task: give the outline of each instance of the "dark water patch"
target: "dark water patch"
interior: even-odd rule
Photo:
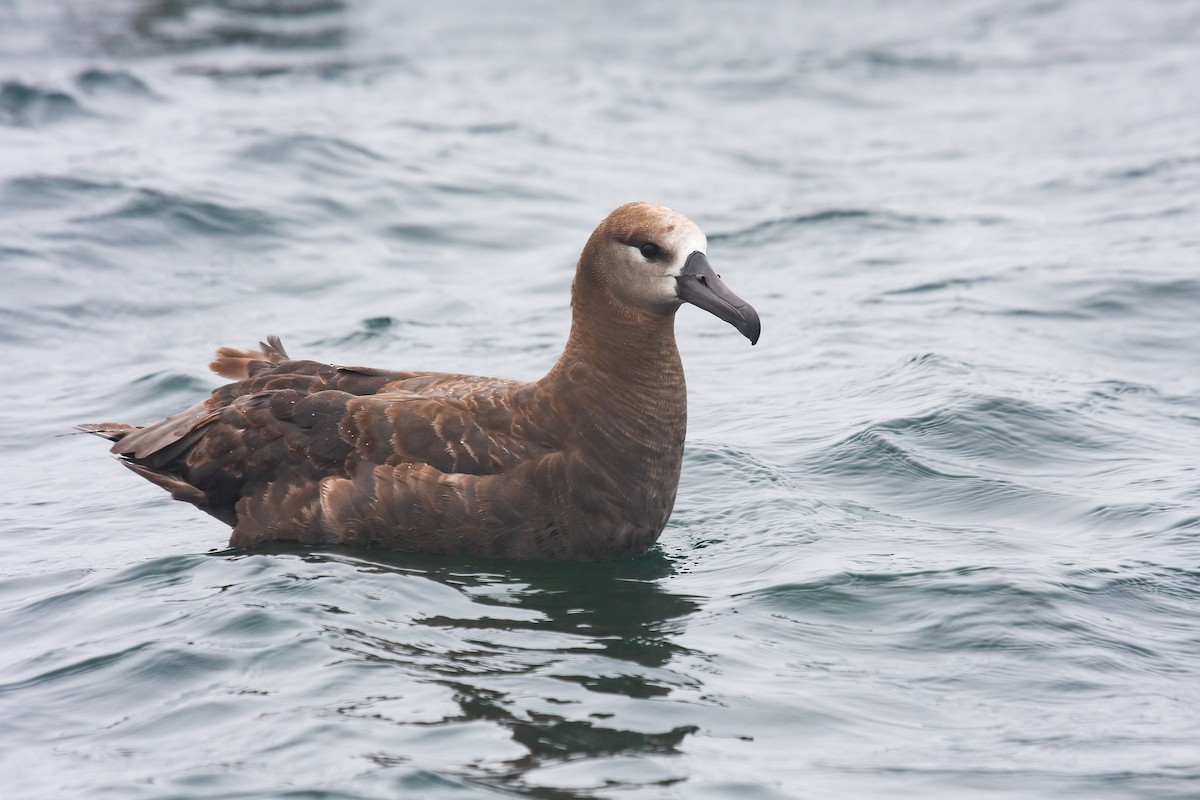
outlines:
[[[35,251],[17,247],[0,246],[0,263],[10,263],[40,259],[39,254]]]
[[[387,159],[370,149],[342,138],[307,134],[296,134],[287,136],[267,138],[247,147],[238,154],[238,159],[253,164],[282,164],[291,167],[299,167],[311,175],[333,174],[337,175],[360,174],[365,171],[374,169]]]
[[[223,0],[174,0],[144,4],[130,19],[131,45],[140,50],[175,54],[236,46],[248,46],[270,50],[320,50],[340,47],[347,42],[348,31],[344,17],[347,7],[343,0],[303,0],[296,2],[230,3]]]
[[[1097,404],[1111,405],[1115,403],[1123,402],[1129,398],[1162,399],[1161,393],[1155,388],[1145,384],[1119,380],[1108,380],[1095,383],[1089,388],[1083,406],[1091,406]],[[1190,403],[1190,399],[1184,402]]]
[[[25,212],[63,207],[100,201],[126,193],[127,189],[121,183],[98,181],[64,175],[43,174],[22,176],[6,180],[0,188],[0,198],[12,212]]]
[[[1200,307],[1200,279],[1186,278],[1168,278],[1159,280],[1126,278],[1117,278],[1107,281],[1103,288],[1085,287],[1092,290],[1079,300],[1078,309],[1097,319],[1119,319],[1129,316],[1138,315],[1157,320],[1172,318],[1184,318],[1190,321],[1196,319],[1196,312]]]
[[[967,278],[952,278],[920,283],[912,286],[882,292],[882,296],[897,296],[930,294],[950,289],[956,290],[969,288],[996,282],[996,278],[988,276]]]
[[[41,321],[39,315],[22,309],[0,308],[0,342],[11,345],[35,346],[39,340],[39,336],[35,332]]]
[[[1183,534],[1200,533],[1200,516],[1194,516],[1188,515],[1177,521],[1161,533],[1170,533]],[[1197,493],[1197,499],[1200,499],[1200,493]],[[1155,532],[1156,535],[1160,532]]]
[[[474,609],[469,617],[421,614],[418,623],[436,629],[473,631],[472,638],[498,621],[505,629],[537,631],[583,636],[581,640],[564,639],[567,653],[582,645],[585,651],[649,667],[659,667],[683,651],[665,639],[678,620],[696,611],[695,599],[665,590],[659,582],[673,572],[672,561],[654,551],[638,557],[588,565],[536,562],[525,564],[482,559],[452,560],[437,557],[350,550],[304,552],[301,557],[309,564],[341,564],[382,574],[397,573],[436,582],[468,596]],[[391,651],[389,643],[377,639],[370,647],[377,658]],[[298,552],[295,547],[281,545],[270,548],[271,553]],[[495,620],[478,614],[480,608],[496,614]]]
[[[856,111],[866,111],[887,107],[885,101],[858,93],[812,84],[809,79],[807,64],[802,64],[794,69],[784,67],[758,72],[735,71],[709,68],[701,78],[701,84],[713,102],[719,102],[728,106],[736,105],[750,107],[768,97],[777,96],[782,92],[797,98],[804,98],[824,105]],[[755,166],[765,165],[757,158],[762,154],[746,154],[745,162]],[[793,159],[785,159],[784,169],[794,169],[796,165]],[[736,151],[732,156],[743,159]]]
[[[1166,322],[1192,322],[1195,318],[1194,310],[1200,305],[1200,281],[1192,278],[1169,275],[1158,277],[1147,275],[1136,277],[1109,276],[1101,280],[1093,278],[1080,281],[1057,282],[1044,286],[1031,303],[1018,305],[1010,303],[979,308],[976,313],[1001,316],[1040,318],[1045,320],[1126,323],[1139,320],[1155,323]]]
[[[886,77],[892,75],[901,75],[911,72],[966,76],[980,68],[980,64],[971,62],[956,54],[947,54],[941,55],[905,53],[896,50],[872,48],[851,53],[828,61],[825,66],[834,70],[864,71],[875,77]]]
[[[33,602],[39,597],[56,595],[65,591],[64,586],[73,586],[87,579],[91,570],[85,566],[46,573],[22,575],[15,575],[4,573],[0,580],[0,613],[6,613],[10,607],[23,606]]]
[[[387,224],[379,227],[377,235],[399,241],[411,246],[427,248],[434,253],[444,253],[447,246],[478,248],[482,252],[507,251],[521,252],[528,249],[528,241],[520,236],[516,236],[509,230],[502,234],[475,219],[460,219],[451,224],[431,224],[415,221]]]
[[[151,643],[146,642],[105,654],[81,658],[37,674],[23,680],[7,684],[0,684],[0,697],[40,686],[59,683],[63,681],[84,678],[93,673],[106,670],[117,665],[123,665],[130,659],[141,654],[152,648]]]
[[[0,82],[0,125],[33,128],[91,116],[73,95],[60,90],[49,89],[14,81]]]
[[[1086,518],[1100,525],[1118,527],[1135,535],[1140,531],[1157,530],[1169,519],[1182,520],[1179,524],[1185,527],[1190,507],[1185,505],[1165,502],[1107,502],[1099,504],[1087,512]]]
[[[556,199],[564,201],[568,199],[565,194],[548,190],[540,186],[521,187],[512,185],[509,181],[494,181],[464,180],[452,183],[446,182],[433,182],[428,185],[430,189],[445,195],[484,198],[494,202],[535,200],[541,202],[552,201]]]
[[[678,754],[681,742],[698,732],[697,726],[668,721],[624,724],[621,704],[695,690],[695,682],[667,666],[686,652],[669,638],[698,607],[693,599],[666,591],[660,581],[672,572],[671,562],[657,554],[597,564],[516,563],[349,550],[312,552],[283,544],[269,548],[270,555],[217,554],[215,561],[267,567],[259,579],[231,587],[230,600],[249,604],[266,603],[280,614],[288,586],[279,585],[281,567],[296,588],[306,577],[306,608],[291,607],[322,628],[321,640],[340,655],[340,674],[352,668],[371,669],[372,699],[340,704],[337,714],[348,719],[379,720],[389,705],[403,714],[407,699],[382,697],[400,673],[424,686],[426,696],[437,686],[455,710],[443,709],[421,724],[452,733],[477,724],[501,731],[518,752],[501,763],[477,764],[457,774],[472,781],[518,788],[532,771],[557,764],[622,755]],[[320,612],[320,606],[338,607],[336,617]],[[412,616],[412,625],[399,624],[397,613]]]
[[[97,68],[90,68],[78,74],[75,79],[75,86],[82,92],[88,95],[111,96],[152,100],[162,100],[161,96],[156,93],[143,81],[130,72],[123,70],[112,70]]]
[[[1166,179],[1169,185],[1186,177],[1192,177],[1190,173],[1195,172],[1195,168],[1200,165],[1200,155],[1188,154],[1151,159],[1138,165],[1103,172],[1103,178],[1108,180],[1130,182],[1146,179]]]
[[[1200,564],[1182,566],[1141,561],[1110,567],[1091,567],[1069,571],[1058,585],[1074,594],[1094,597],[1104,604],[1115,608],[1136,603],[1151,602],[1159,605],[1158,612],[1173,610],[1177,621],[1183,623],[1190,614],[1190,606],[1200,599]],[[1169,622],[1171,613],[1157,616],[1159,622]],[[1176,629],[1179,634],[1186,634],[1186,625]]]
[[[194,569],[204,563],[203,557],[189,554],[162,557],[141,562],[110,575],[97,575],[91,584],[72,596],[82,597],[84,592],[93,591],[109,592],[140,588],[144,588],[169,593],[170,591],[188,584],[194,579]]]
[[[609,728],[596,723],[568,720],[540,719],[532,723],[514,719],[512,728],[514,740],[528,749],[533,759],[558,761],[569,758],[607,756],[627,753],[646,754],[670,754],[679,752],[678,748],[684,739],[698,730],[694,725],[676,728],[660,733],[649,733]]]
[[[1001,309],[982,309],[978,313],[988,314],[989,313],[1017,319],[1025,318],[1064,322],[1089,320],[1090,316],[1082,311],[1063,309],[1054,309],[1023,307],[1013,308]]]
[[[157,688],[178,689],[178,684],[228,669],[236,659],[233,655],[216,652],[211,648],[184,646],[160,646],[128,666],[124,678],[139,686],[142,691],[155,692]],[[160,721],[171,729],[175,728],[169,715]]]
[[[298,196],[292,199],[293,206],[302,209],[297,212],[297,221],[302,224],[306,217],[324,223],[328,223],[332,220],[351,220],[359,218],[361,214],[359,210],[351,205],[331,199],[326,196],[314,195]],[[304,212],[310,212],[310,216]]]
[[[420,318],[410,319],[383,315],[362,320],[355,329],[342,335],[323,339],[313,342],[313,346],[338,348],[367,343],[381,343],[401,342],[406,350],[427,350],[434,346],[430,341],[431,337],[435,338],[440,332],[465,327],[461,324],[445,321],[432,322]]]
[[[522,126],[516,122],[456,123],[443,121],[416,119],[402,119],[391,124],[396,128],[434,134],[465,134],[471,136],[484,136],[511,133],[521,130]]]
[[[114,398],[114,403],[129,402],[141,402],[154,403],[160,400],[172,398],[183,399],[206,395],[210,388],[208,383],[199,379],[195,375],[163,372],[147,374],[137,379],[130,385],[122,388],[120,395]]]
[[[181,234],[210,239],[214,237],[232,237],[245,240],[273,237],[279,228],[279,219],[259,209],[226,204],[148,189],[136,189],[132,198],[115,210],[83,217],[76,220],[92,229],[91,236],[98,240],[114,244],[130,245],[171,243]]]
[[[283,19],[298,19],[348,11],[348,4],[343,0],[242,0],[218,2],[211,0],[193,0],[193,5],[216,5],[233,10],[247,17],[257,17]]]
[[[1089,224],[1096,226],[1119,226],[1125,223],[1146,224],[1178,217],[1193,217],[1196,212],[1196,205],[1192,203],[1180,204],[1175,197],[1162,202],[1151,208],[1145,208],[1140,211],[1126,211],[1098,214],[1089,220]],[[1151,239],[1151,237],[1140,237],[1137,241],[1143,244]]]
[[[387,226],[385,232],[390,237],[422,244],[439,244],[456,239],[457,232],[451,232],[441,226],[435,226],[409,223],[411,224],[395,224]]]
[[[762,222],[738,231],[714,233],[708,237],[710,242],[742,244],[761,244],[786,239],[797,230],[812,226],[832,224],[843,224],[863,230],[904,231],[928,225],[945,224],[948,220],[942,217],[911,215],[887,211],[851,208],[847,209],[830,209]]]
[[[337,82],[364,70],[387,70],[394,64],[393,60],[385,60],[367,63],[332,58],[315,63],[307,60],[299,63],[270,61],[232,66],[205,64],[182,67],[178,70],[181,74],[205,77],[235,86],[241,84],[259,86],[261,81],[279,78],[303,78],[326,82]]]

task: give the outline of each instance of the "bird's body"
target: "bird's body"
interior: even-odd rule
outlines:
[[[658,205],[630,204],[615,211],[593,234],[580,260],[572,290],[573,328],[561,358],[543,379],[533,382],[427,372],[394,372],[289,359],[276,338],[256,349],[223,348],[210,367],[233,381],[193,408],[145,428],[109,423],[81,427],[115,441],[112,452],[134,471],[233,526],[232,545],[249,547],[280,539],[514,558],[596,559],[638,552],[656,541],[672,510],[680,472],[686,424],[686,389],[674,335],[674,311],[685,299],[707,308],[757,340],[758,315],[724,287],[706,263],[703,236],[690,220]]]

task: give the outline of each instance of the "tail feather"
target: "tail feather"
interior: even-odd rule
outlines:
[[[96,435],[114,442],[118,441],[141,428],[124,423],[106,422],[104,423],[90,423],[80,424],[73,426],[77,431]]]
[[[223,377],[233,380],[246,380],[264,370],[288,361],[289,357],[284,348],[279,337],[273,335],[268,337],[266,342],[260,342],[258,350],[247,348],[223,347],[219,348],[214,359],[209,365],[210,370]]]
[[[177,475],[133,460],[129,454],[114,452],[122,464],[145,479],[169,492],[174,499],[191,503],[229,525],[237,525],[237,516],[232,507],[215,507],[210,504],[209,499],[203,491]],[[121,423],[100,423],[96,424],[82,424],[74,426],[79,432],[90,433],[117,442],[142,428]]]
[[[237,516],[232,507],[215,507],[211,505],[205,492],[178,476],[137,463],[122,457],[121,462],[131,470],[170,493],[173,499],[191,503],[224,522],[232,526],[237,524]]]
[[[235,506],[237,491],[229,488],[242,479],[235,471],[215,476],[204,472],[204,468],[216,466],[211,461],[200,465],[198,486],[193,483],[194,475],[186,463],[186,456],[204,435],[208,425],[219,417],[224,402],[215,394],[183,411],[144,427],[112,422],[75,425],[77,431],[100,436],[114,443],[109,451],[127,468],[170,493],[175,499],[189,502],[232,526],[238,522]],[[257,349],[221,347],[209,367],[219,375],[237,381],[243,381],[268,371],[290,360],[279,338],[271,335]]]

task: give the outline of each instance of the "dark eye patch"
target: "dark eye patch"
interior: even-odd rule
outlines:
[[[639,249],[642,255],[648,260],[656,260],[662,257],[663,253],[662,249],[657,245],[651,242],[647,242],[640,245]]]

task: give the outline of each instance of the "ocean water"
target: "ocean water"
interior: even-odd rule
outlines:
[[[344,0],[0,0],[0,718],[0,795],[6,798],[1200,798],[1200,6],[1191,0],[1037,0],[440,4]],[[567,334],[570,271],[587,234],[615,205],[640,198],[684,211],[709,233],[711,262],[764,320],[758,347],[696,308],[679,312],[679,338],[690,387],[689,441],[676,511],[657,548],[638,558],[595,564],[506,563],[355,550],[226,550],[228,529],[118,466],[94,437],[66,435],[77,421],[150,422],[197,402],[219,381],[205,369],[212,350],[279,334],[294,355],[332,362],[536,378],[552,364]]]

